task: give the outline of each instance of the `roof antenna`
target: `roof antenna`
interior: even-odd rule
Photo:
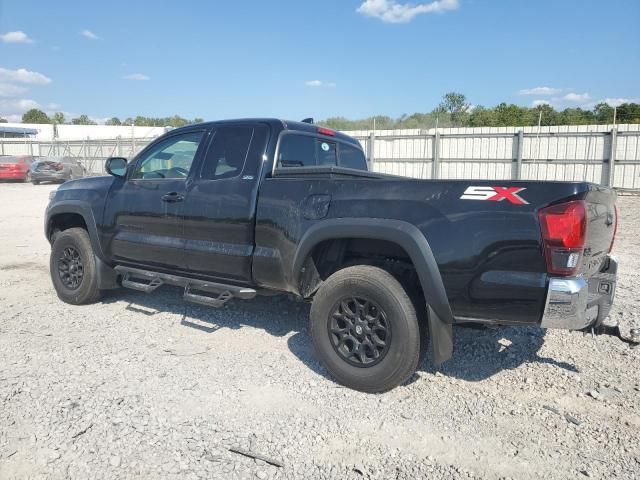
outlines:
[[[311,117],[307,118],[306,118],[302,120],[302,123],[314,124],[314,119]]]

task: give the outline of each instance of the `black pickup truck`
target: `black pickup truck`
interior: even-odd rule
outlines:
[[[109,158],[106,163],[107,176],[68,181],[54,193],[46,211],[45,233],[52,245],[50,271],[59,298],[74,305],[99,301],[101,290],[122,286],[149,293],[165,283],[184,287],[184,300],[217,307],[234,297],[248,300],[260,293],[287,292],[311,301],[310,331],[315,350],[326,369],[343,385],[369,392],[387,391],[411,377],[429,338],[433,360],[440,364],[452,355],[452,324],[474,322],[582,330],[599,325],[609,313],[614,295],[617,264],[610,255],[617,221],[614,191],[590,183],[456,180],[421,180],[370,173],[361,146],[354,138],[312,124],[271,119],[249,119],[205,123],[174,129],[151,143],[129,163],[123,158]]]

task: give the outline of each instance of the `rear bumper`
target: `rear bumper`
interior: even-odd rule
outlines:
[[[0,172],[0,180],[24,180],[26,177],[26,172],[12,172],[2,171],[4,172]]]
[[[549,280],[546,304],[540,327],[547,328],[582,330],[601,324],[608,315],[612,305],[615,293],[617,267],[617,263],[613,258],[609,257],[606,262],[604,268],[597,274],[588,279],[580,278],[566,278],[556,277]]]
[[[68,179],[68,175],[65,171],[55,172],[43,172],[33,171],[32,174],[32,179],[38,181],[58,181]]]

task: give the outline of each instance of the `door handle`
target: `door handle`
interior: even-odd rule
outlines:
[[[180,194],[177,192],[171,192],[166,194],[161,197],[161,200],[165,202],[172,203],[180,202],[184,200],[184,196]]]

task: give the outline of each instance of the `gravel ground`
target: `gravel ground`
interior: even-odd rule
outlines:
[[[455,356],[440,369],[425,361],[410,383],[378,396],[343,389],[330,379],[314,358],[307,330],[308,305],[282,297],[260,298],[253,301],[233,301],[220,311],[184,304],[178,290],[166,287],[151,295],[122,290],[109,293],[98,305],[78,307],[63,304],[56,296],[48,276],[49,245],[43,237],[42,216],[51,187],[0,183],[0,479],[15,478],[337,478],[640,478],[640,412],[638,364],[640,348],[633,348],[616,338],[533,328],[455,329]],[[611,316],[625,327],[640,323],[639,274],[640,197],[621,196],[618,203],[621,217],[615,252],[620,262],[617,301]],[[258,453],[280,466],[233,453],[232,448]]]

